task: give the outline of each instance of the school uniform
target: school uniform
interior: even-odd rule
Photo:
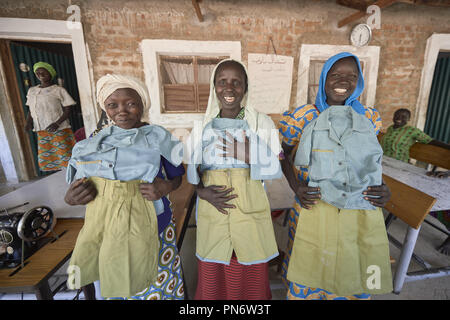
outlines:
[[[320,187],[322,199],[309,210],[302,209],[291,255],[287,277],[290,281],[314,288],[321,288],[342,296],[365,293],[386,293],[392,291],[392,279],[389,258],[389,246],[382,211],[363,198],[362,192],[369,186],[381,184],[382,169],[381,165],[382,151],[374,132],[372,123],[363,115],[357,113],[349,106],[331,106],[310,123],[303,133],[296,155],[294,164],[309,167],[309,187]],[[379,269],[379,284],[373,287],[370,278],[373,266]]]
[[[82,272],[79,283],[70,283],[76,286],[83,286],[100,279],[102,297],[130,297],[156,281],[158,260],[159,244],[157,214],[164,213],[164,204],[162,200],[151,202],[143,198],[139,190],[139,184],[143,182],[151,183],[159,172],[161,155],[175,166],[181,164],[181,157],[177,151],[182,152],[179,141],[173,141],[169,132],[162,127],[150,125],[125,130],[115,125],[104,129],[91,139],[81,141],[75,145],[67,172],[67,182],[82,178],[89,178],[94,184],[98,193],[95,199],[88,204],[86,210],[85,224],[79,234],[70,263],[71,266],[78,266]]]
[[[235,299],[271,299],[271,294],[268,273],[268,261],[278,254],[271,218],[269,202],[261,180],[280,178],[282,174],[278,158],[281,149],[276,128],[270,117],[255,110],[248,99],[248,93],[245,94],[241,102],[242,108],[235,119],[220,119],[220,104],[214,87],[214,75],[221,61],[213,71],[210,83],[210,94],[201,132],[193,140],[193,159],[188,167],[188,181],[197,185],[200,179],[197,174],[197,168],[202,174],[203,186],[220,185],[235,189],[231,192],[239,197],[227,202],[237,207],[225,210],[229,213],[224,215],[208,202],[197,197],[197,241],[196,254],[198,258],[198,279],[195,299],[200,300]],[[215,145],[220,144],[220,138],[229,139],[224,132],[228,132],[236,139],[242,142],[244,130],[251,143],[250,150],[250,164],[230,157],[223,157]],[[233,60],[241,65],[245,71],[243,63]]]
[[[193,184],[198,184],[199,180],[197,172],[197,166],[202,174],[202,182],[205,187],[212,185],[224,185],[228,188],[234,188],[233,193],[239,197],[227,202],[236,206],[236,209],[227,209],[229,215],[224,215],[208,202],[198,198],[196,215],[197,219],[197,242],[196,255],[200,260],[225,264],[229,264],[234,250],[239,263],[248,265],[266,262],[277,256],[278,252],[270,212],[270,205],[261,180],[281,178],[281,170],[278,159],[261,139],[251,132],[245,120],[225,119],[216,118],[206,125],[203,131],[201,150],[197,155],[201,155],[202,159],[194,159],[188,167],[187,180]],[[247,132],[251,146],[251,159],[249,164],[231,157],[223,157],[220,150],[216,146],[221,144],[219,138],[228,139],[226,132],[241,141],[243,131]],[[267,157],[267,161],[265,167],[258,158]]]

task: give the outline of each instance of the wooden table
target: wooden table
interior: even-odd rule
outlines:
[[[58,235],[58,239],[50,242],[45,245],[25,261],[24,269],[20,267],[9,269],[0,269],[0,292],[10,293],[27,292],[34,292],[38,300],[46,300],[53,299],[54,292],[52,292],[49,286],[48,280],[71,256],[78,234],[84,223],[84,219],[58,219],[53,232]],[[50,233],[47,237],[54,237]]]
[[[411,214],[407,211],[401,214],[395,213],[395,215],[408,224],[406,235],[402,245],[401,254],[394,276],[394,293],[400,293],[404,283],[423,279],[439,277],[450,275],[450,267],[435,268],[435,269],[428,268],[424,271],[414,272],[409,273],[407,272],[417,239],[420,230],[421,224],[426,216],[430,211],[445,210],[450,209],[450,179],[442,179],[426,176],[426,170],[404,162],[388,157],[383,157],[382,165],[383,167],[383,175],[389,177],[391,181],[386,181],[394,196],[397,186],[404,184],[412,188],[410,193],[406,192],[402,194],[403,199],[407,207],[409,202],[409,211],[414,211],[414,204],[417,200],[417,189],[423,194],[424,201],[428,201],[429,206],[425,206],[421,211]],[[394,204],[388,203],[385,208],[389,211],[389,206]]]
[[[186,230],[195,204],[196,196],[193,185],[187,182],[186,173],[182,178],[182,183],[179,188],[173,191],[169,194],[168,198],[171,202],[172,210],[176,225],[176,231],[177,247],[180,252]]]

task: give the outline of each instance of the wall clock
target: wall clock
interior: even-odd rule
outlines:
[[[352,45],[359,47],[366,46],[370,41],[372,37],[372,32],[370,26],[366,24],[358,24],[352,29],[350,37],[350,41]]]

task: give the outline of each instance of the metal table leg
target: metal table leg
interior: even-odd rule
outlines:
[[[50,288],[47,280],[45,280],[36,288],[35,292],[37,300],[53,300],[53,294]]]
[[[410,262],[421,226],[418,227],[418,229],[415,229],[409,226],[408,226],[404,241],[402,250],[398,265],[395,272],[394,281],[394,293],[399,294],[404,284]]]

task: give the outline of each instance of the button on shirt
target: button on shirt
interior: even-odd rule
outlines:
[[[252,180],[265,180],[281,178],[282,173],[280,164],[278,158],[271,150],[264,141],[251,131],[246,120],[242,120],[223,118],[215,118],[206,125],[202,133],[202,145],[195,147],[190,159],[187,171],[187,180],[192,184],[198,184],[200,180],[197,169],[200,165],[200,171],[236,168],[250,168],[250,176]],[[232,143],[226,133],[231,134],[238,142],[243,142],[244,131],[250,142],[250,165],[231,156],[223,157],[223,150],[216,147],[223,145],[219,138],[222,138]]]
[[[383,153],[373,129],[373,125],[368,118],[355,112],[350,106],[331,106],[323,112],[305,128],[299,144],[294,163],[298,166],[308,166],[310,180],[308,186],[313,187],[320,187],[323,200],[339,208],[346,209],[367,209],[372,210],[377,209],[366,200],[362,193],[368,186],[381,185],[382,179],[382,172],[381,161]]]
[[[72,150],[72,156],[69,162],[66,178],[68,183],[81,178],[95,176],[112,180],[130,181],[135,180],[141,180],[152,183],[160,168],[160,157],[162,156],[175,166],[180,165],[182,160],[182,144],[165,129],[155,125],[147,125],[139,128],[125,129],[115,126],[111,126],[102,130],[94,137],[78,142]],[[160,214],[165,210],[161,199],[154,202],[156,213]]]

